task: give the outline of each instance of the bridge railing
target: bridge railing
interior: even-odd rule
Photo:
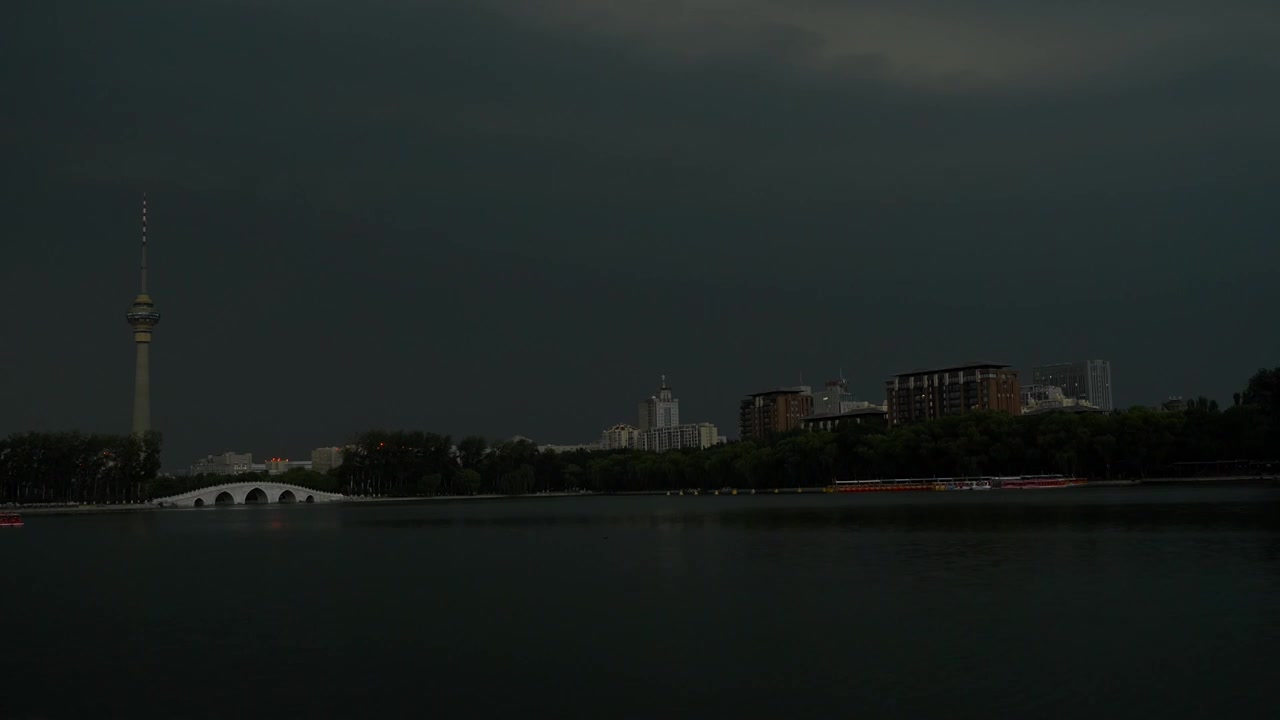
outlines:
[[[315,495],[321,495],[332,498],[344,498],[344,494],[316,490],[288,483],[272,481],[248,481],[242,482],[227,483],[199,488],[177,494],[151,499],[148,503],[159,504],[183,498],[197,496],[212,492],[219,492],[239,487],[272,486],[280,487],[293,491],[296,495],[300,493]]]

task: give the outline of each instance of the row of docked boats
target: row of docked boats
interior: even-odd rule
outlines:
[[[1085,479],[1068,477],[1061,475],[1021,475],[1017,476],[991,476],[956,478],[919,478],[834,481],[825,491],[836,493],[935,491],[983,491],[999,489],[1042,489],[1076,487],[1086,484]]]

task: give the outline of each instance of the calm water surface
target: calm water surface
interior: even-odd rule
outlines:
[[[0,717],[534,717],[1275,718],[1280,708],[1280,488],[1191,487],[849,496],[594,497],[389,505],[249,507],[111,515],[30,516],[25,529],[2,531],[4,652],[0,654]]]

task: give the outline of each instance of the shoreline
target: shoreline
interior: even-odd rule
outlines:
[[[584,491],[572,492],[550,492],[512,495],[498,494],[376,497],[352,496],[324,505],[407,504],[471,501],[580,497],[618,497],[695,495],[685,490],[653,490],[606,493]],[[28,515],[58,515],[97,514],[206,509],[210,508],[182,508],[157,506],[149,503],[89,505],[13,505],[0,507],[0,512],[13,512]],[[1112,487],[1159,486],[1205,484],[1279,484],[1280,476],[1231,476],[1214,478],[1153,478],[1130,480],[1110,480],[1090,481],[1078,487],[1082,489]],[[697,495],[714,496],[721,495],[764,496],[826,493],[824,487],[800,488],[793,487],[752,491],[739,488],[736,493],[716,490],[702,490]]]

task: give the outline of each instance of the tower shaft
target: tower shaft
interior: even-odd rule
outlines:
[[[149,352],[150,344],[149,340],[145,342],[136,342],[135,385],[132,424],[132,433],[139,435],[149,432],[151,428],[150,400],[149,365]]]
[[[149,366],[149,351],[153,330],[160,320],[160,315],[148,293],[147,284],[147,229],[146,198],[143,194],[140,275],[140,291],[125,317],[133,330],[136,354],[135,363],[135,380],[132,429],[134,434],[145,434],[151,429]]]

